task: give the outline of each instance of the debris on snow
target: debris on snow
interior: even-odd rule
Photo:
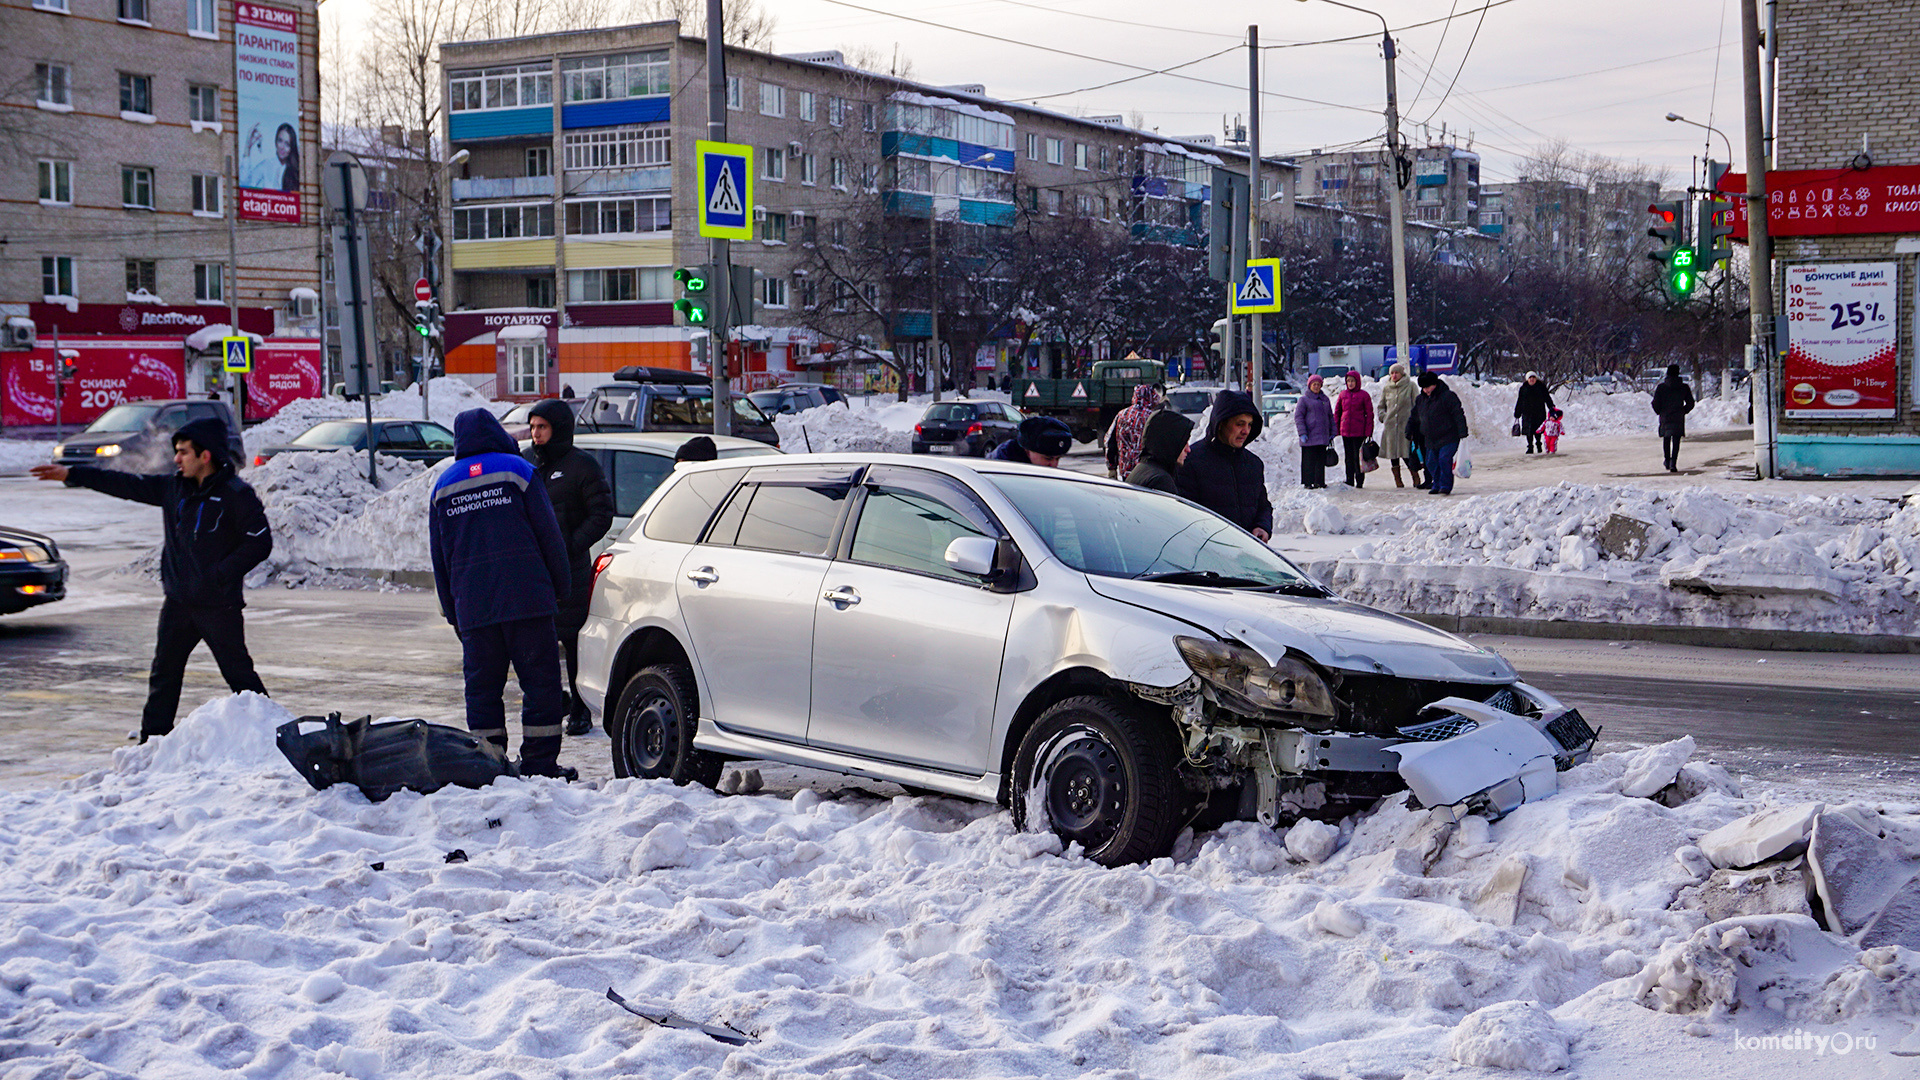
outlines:
[[[1802,852],[1813,821],[1826,809],[1821,803],[1805,803],[1762,811],[1726,824],[1701,837],[1698,845],[1715,868],[1749,867],[1777,857],[1790,857]]]
[[[1454,1060],[1466,1065],[1547,1073],[1567,1069],[1571,1063],[1569,1048],[1571,1038],[1543,1005],[1533,1001],[1506,1001],[1485,1007],[1468,1015],[1453,1031],[1450,1048]]]

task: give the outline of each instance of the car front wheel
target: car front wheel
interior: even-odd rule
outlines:
[[[1179,757],[1168,724],[1115,699],[1091,695],[1065,699],[1046,710],[1024,737],[1014,760],[1012,806],[1016,827],[1024,831],[1052,830],[1067,842],[1081,844],[1088,858],[1109,867],[1138,862],[1168,854],[1180,827],[1178,785],[1173,765]]]
[[[625,685],[615,711],[617,728],[613,733],[613,763],[616,776],[671,779],[676,784],[695,782],[712,788],[719,780],[723,762],[719,756],[695,749],[691,743],[697,726],[697,695],[693,674],[684,664],[666,663],[643,668]]]

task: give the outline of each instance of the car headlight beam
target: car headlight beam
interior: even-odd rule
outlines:
[[[96,448],[94,452],[96,456],[103,457],[112,457],[120,455],[123,451],[123,447],[119,444],[106,444]]]
[[[1192,671],[1206,682],[1254,712],[1278,711],[1331,717],[1338,714],[1328,685],[1309,665],[1287,656],[1271,664],[1256,651],[1241,644],[1179,635],[1174,640],[1177,650]]]

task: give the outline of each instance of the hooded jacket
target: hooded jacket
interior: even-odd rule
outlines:
[[[1389,375],[1396,371],[1404,375],[1397,383],[1389,379],[1381,384],[1376,412],[1380,421],[1379,452],[1381,458],[1390,460],[1408,458],[1412,456],[1406,429],[1417,389],[1404,364],[1396,363],[1389,370]]]
[[[1301,395],[1295,406],[1293,416],[1300,446],[1326,446],[1331,444],[1335,432],[1332,405],[1323,391],[1316,391],[1310,388]]]
[[[1145,428],[1157,408],[1159,393],[1152,385],[1139,385],[1132,392],[1130,406],[1117,413],[1110,428],[1106,451],[1109,467],[1116,469],[1121,476],[1127,476],[1140,459]]]
[[[1434,376],[1434,393],[1429,394],[1422,392],[1416,395],[1407,427],[1408,439],[1431,451],[1467,438],[1469,431],[1462,403],[1456,394],[1441,380]]]
[[[1142,449],[1138,463],[1124,478],[1127,484],[1173,494],[1179,494],[1175,473],[1179,466],[1179,457],[1194,426],[1191,419],[1171,410],[1158,410],[1146,423],[1142,439]]]
[[[1695,408],[1695,400],[1690,387],[1675,371],[1669,371],[1668,375],[1656,386],[1652,399],[1652,408],[1660,418],[1658,434],[1662,437],[1685,437],[1685,416]]]
[[[191,439],[194,446],[209,451],[217,470],[203,481],[188,480],[184,475],[154,476],[133,474],[87,466],[72,466],[64,483],[162,508],[164,537],[160,564],[163,593],[168,599],[194,607],[245,607],[242,588],[245,575],[272,552],[272,537],[262,503],[252,488],[238,477],[228,453],[227,427],[220,419],[204,418],[185,424],[173,437]]]
[[[1227,422],[1240,415],[1251,415],[1253,424],[1248,442],[1259,437],[1264,425],[1260,412],[1247,392],[1229,388],[1217,392],[1211,407],[1211,427],[1205,439],[1191,448],[1186,461],[1176,472],[1177,493],[1224,516],[1249,531],[1257,528],[1271,533],[1273,512],[1266,490],[1264,462],[1249,449],[1231,447],[1219,434]]]
[[[529,415],[545,420],[553,431],[547,443],[531,445],[525,454],[545,488],[568,552],[570,585],[566,603],[561,605],[561,622],[569,622],[568,615],[584,619],[591,585],[591,548],[607,533],[615,513],[615,504],[603,470],[594,456],[574,447],[574,413],[565,401],[547,400],[534,405]]]
[[[1348,387],[1342,389],[1334,405],[1333,412],[1336,433],[1344,438],[1365,438],[1373,434],[1374,426],[1373,404],[1370,393],[1359,387]]]
[[[517,446],[490,411],[479,407],[462,412],[455,420],[455,458],[442,472],[432,491],[428,537],[442,614],[461,631],[502,622],[556,615],[557,601],[570,593],[568,552],[544,485],[538,482],[533,466],[517,453]]]

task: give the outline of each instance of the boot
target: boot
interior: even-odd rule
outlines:
[[[1399,458],[1391,461],[1391,467],[1393,475],[1397,488],[1405,488],[1405,483],[1402,476]]]

